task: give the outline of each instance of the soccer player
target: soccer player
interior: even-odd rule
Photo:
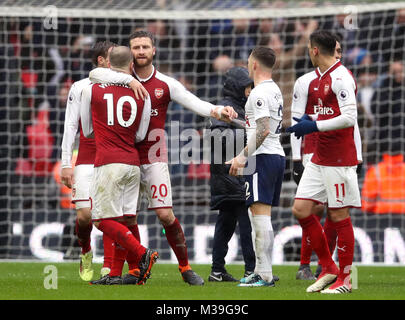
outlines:
[[[317,76],[316,71],[312,71],[297,79],[294,86],[293,100],[291,110],[292,118],[290,123],[297,124],[293,118],[301,118],[304,114],[313,115],[317,112],[317,102],[314,98],[316,95],[316,84]],[[302,139],[298,139],[293,135],[290,136],[291,141],[293,164],[293,179],[298,184],[301,178],[305,166],[312,156],[316,141],[316,133],[305,135]],[[302,234],[300,266],[296,276],[297,280],[315,280],[323,270],[319,263],[314,276],[310,268],[310,260],[312,252],[312,248],[308,242],[308,238],[306,233]],[[333,254],[336,244],[336,231],[333,229],[329,219],[326,219],[323,227],[328,243],[330,253]],[[358,161],[360,164],[362,161],[361,139],[359,129],[356,122],[355,129],[355,139]],[[314,208],[314,214],[317,219],[321,220],[324,212],[324,204],[317,204]],[[342,56],[342,47],[337,37],[335,53],[336,59],[341,60]]]
[[[141,191],[147,194],[149,204],[147,209],[154,210],[165,230],[165,234],[169,244],[176,256],[179,264],[179,270],[184,281],[191,285],[203,285],[204,281],[198,274],[193,271],[189,265],[187,247],[183,230],[172,209],[172,198],[171,185],[168,166],[168,158],[164,135],[164,126],[169,102],[174,101],[199,114],[207,117],[212,116],[218,119],[229,121],[237,117],[236,112],[230,106],[216,106],[201,100],[190,92],[186,90],[180,82],[159,72],[152,64],[156,49],[153,35],[145,31],[138,31],[130,36],[129,43],[134,59],[133,75],[140,81],[148,92],[151,99],[152,108],[151,117],[147,138],[137,145],[140,154],[141,168]],[[90,78],[93,82],[114,83],[122,83],[132,86],[133,76],[117,73],[111,70],[100,68],[96,68],[90,74]],[[136,228],[136,217],[129,224]]]
[[[297,138],[318,131],[313,157],[306,165],[298,187],[292,210],[318,257],[322,266],[322,271],[316,282],[307,288],[307,292],[338,293],[351,292],[350,273],[354,251],[354,235],[353,228],[349,213],[349,207],[361,207],[360,196],[357,179],[356,168],[358,164],[354,133],[357,121],[356,88],[355,80],[349,70],[345,68],[335,56],[336,38],[332,33],[320,30],[311,34],[308,47],[311,60],[316,69],[316,92],[314,98],[317,103],[317,114],[312,117],[305,115],[300,119],[294,118],[298,123],[288,128],[287,132],[294,133]],[[312,214],[317,203],[328,203],[328,219],[337,235],[337,241],[339,265],[339,270],[332,258],[324,231],[318,219]],[[329,289],[324,288],[335,281]]]
[[[246,164],[246,170],[254,169],[253,172],[246,172],[247,191],[246,198],[246,203],[252,215],[251,219],[254,236],[253,241],[255,245],[256,265],[254,273],[240,280],[239,286],[276,286],[272,271],[272,255],[274,236],[271,219],[271,208],[278,205],[285,166],[285,154],[280,142],[283,102],[282,94],[278,86],[272,79],[272,71],[276,58],[274,51],[267,47],[255,47],[248,59],[249,77],[254,80],[254,88],[250,94],[245,107],[247,141],[247,145],[238,156],[225,163],[231,165],[229,173],[238,176]]]
[[[80,124],[80,110],[82,89],[91,84],[89,77],[73,83],[69,93],[65,116],[64,133],[62,143],[61,179],[64,185],[72,189],[72,201],[75,205],[77,214],[76,225],[76,232],[81,249],[79,273],[80,277],[85,281],[89,281],[93,278],[92,260],[93,254],[92,254],[90,237],[92,229],[89,194],[89,189],[93,173],[93,168],[95,153],[95,144],[93,139],[88,139],[83,136]],[[93,52],[92,61],[95,66],[104,68],[108,68],[109,52],[115,44],[107,41],[102,41],[96,43],[92,49]],[[103,236],[104,252],[104,263],[101,272],[102,276],[109,273],[112,260],[112,240],[105,235]],[[78,155],[74,171],[73,171],[71,162],[76,133],[80,127],[80,141]],[[138,94],[145,95],[145,90],[140,83],[134,83]]]
[[[137,278],[135,283],[144,283],[149,276],[151,268],[159,256],[156,251],[143,247],[126,225],[125,216],[135,216],[140,184],[140,158],[135,143],[144,140],[149,124],[151,107],[149,98],[143,100],[135,98],[133,91],[130,87],[106,84],[96,84],[85,87],[83,91],[81,114],[83,133],[87,138],[94,136],[96,147],[96,155],[94,163],[94,174],[90,190],[90,194],[92,202],[92,219],[95,226],[109,237],[115,241],[115,246],[120,246],[128,251],[127,258],[129,269],[128,277],[122,278],[122,284],[127,279]],[[112,48],[110,55],[110,67],[118,72],[130,74],[133,65],[131,52],[125,45]]]

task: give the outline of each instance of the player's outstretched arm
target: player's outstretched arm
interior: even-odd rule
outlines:
[[[73,84],[69,92],[66,108],[64,126],[64,130],[61,148],[62,149],[61,166],[61,180],[63,184],[69,188],[71,188],[73,184],[73,171],[71,163],[72,156],[75,139],[77,131],[78,131],[80,115],[80,97],[78,97],[77,88],[75,84]]]
[[[204,117],[212,117],[226,122],[230,122],[238,116],[237,114],[231,106],[218,106],[202,100],[186,89],[181,82],[171,77],[159,73],[159,79],[165,81],[169,87],[171,100],[176,102],[189,110],[198,114]]]
[[[144,100],[149,95],[147,91],[140,82],[131,75],[120,72],[115,71],[108,68],[103,68],[99,67],[92,70],[89,74],[89,78],[92,83],[102,83],[123,84],[129,86],[134,92],[136,99],[140,99]]]

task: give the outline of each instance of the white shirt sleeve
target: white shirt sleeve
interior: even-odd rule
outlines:
[[[336,96],[339,106],[341,114],[334,118],[326,120],[318,120],[316,121],[319,131],[327,131],[341,129],[349,127],[353,127],[357,121],[357,105],[355,93],[355,84],[353,78],[348,75],[347,76],[334,80],[332,84],[332,89]]]
[[[137,143],[145,139],[148,129],[150,120],[151,110],[151,101],[150,97],[147,97],[144,102],[144,106],[142,114],[142,116],[139,127],[136,134],[136,143]]]
[[[83,89],[82,96],[82,101],[80,111],[81,122],[82,126],[83,134],[86,138],[93,138],[94,136],[92,120],[91,107],[92,89],[92,85],[89,86]]]
[[[103,83],[122,84],[129,85],[129,83],[135,78],[131,75],[120,72],[117,72],[108,68],[103,68],[99,67],[94,69],[89,73],[89,78],[92,83]]]
[[[65,114],[64,129],[63,138],[61,147],[62,151],[61,160],[61,168],[72,168],[71,162],[75,140],[76,135],[79,127],[80,115],[80,93],[76,91],[78,91],[77,86],[73,84],[69,92],[66,108]]]
[[[354,138],[356,149],[358,163],[363,161],[362,152],[362,144],[360,132],[359,127],[357,121],[356,122],[354,128]]]
[[[272,103],[269,98],[269,93],[263,94],[259,91],[258,90],[259,88],[253,91],[252,91],[249,97],[250,102],[253,107],[252,109],[254,113],[254,120],[256,121],[261,118],[266,117],[271,117],[271,114],[270,109],[273,108],[271,104],[273,104]]]
[[[210,117],[211,111],[217,107],[217,106],[205,101],[200,99],[189,91],[176,79],[167,77],[167,83],[169,87],[171,99],[176,102],[180,104],[184,107],[202,116],[206,117]]]
[[[295,125],[297,122],[292,117],[301,118],[305,114],[308,97],[308,91],[303,88],[299,79],[295,83],[294,87],[292,104],[291,107],[291,125]],[[293,134],[290,135],[290,140],[292,152],[292,156],[293,160],[302,160],[301,152],[302,138],[299,139]]]

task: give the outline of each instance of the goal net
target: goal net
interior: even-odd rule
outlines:
[[[275,50],[278,61],[273,75],[283,94],[284,104],[283,130],[289,125],[293,85],[297,78],[313,69],[306,50],[308,35],[317,28],[329,30],[340,35],[343,52],[343,63],[354,73],[358,88],[358,109],[364,161],[359,177],[359,184],[364,200],[381,202],[384,196],[377,193],[380,178],[390,176],[381,189],[390,192],[387,201],[397,203],[385,210],[367,203],[361,210],[351,210],[356,240],[355,263],[405,264],[405,212],[398,203],[405,202],[405,172],[402,166],[405,140],[405,95],[404,70],[405,2],[365,1],[361,2],[291,1],[193,1],[189,0],[77,1],[18,0],[0,2],[0,140],[1,144],[0,189],[0,259],[40,259],[48,261],[61,261],[79,257],[74,232],[75,209],[70,203],[70,191],[60,183],[60,151],[67,94],[72,83],[86,77],[93,66],[90,61],[90,48],[96,41],[107,40],[127,46],[129,35],[136,29],[146,29],[155,34],[157,51],[154,64],[161,72],[176,78],[200,98],[215,103],[221,101],[224,73],[233,66],[246,66],[250,50],[257,45],[269,46]],[[190,259],[193,263],[211,263],[212,241],[217,212],[210,209],[210,184],[209,163],[204,161],[205,133],[209,121],[172,102],[169,108],[166,124],[175,214],[184,228]],[[280,207],[272,208],[272,221],[275,234],[274,263],[299,262],[301,230],[291,212],[296,186],[291,177],[291,149],[288,135],[283,132],[281,139],[287,158]],[[147,210],[145,202],[138,216],[142,244],[158,250],[163,260],[176,261],[167,243],[162,227],[154,213]],[[228,263],[243,263],[238,229],[229,244]],[[96,261],[101,261],[103,253],[100,233],[95,227],[92,236]],[[377,167],[383,160],[385,167]]]

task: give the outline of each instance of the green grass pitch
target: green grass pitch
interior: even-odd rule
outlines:
[[[183,282],[175,264],[157,263],[152,270],[152,276],[144,286],[100,286],[90,285],[79,278],[78,271],[78,263],[48,263],[26,262],[0,262],[0,300],[168,300],[311,300],[405,300],[405,267],[381,267],[357,266],[358,286],[351,294],[339,295],[323,295],[319,293],[309,294],[305,292],[306,287],[310,285],[312,281],[295,280],[297,266],[274,266],[272,271],[280,277],[280,281],[276,283],[276,287],[245,288],[237,287],[235,283],[215,283],[206,281],[210,271],[210,265],[193,265],[193,269],[205,279],[205,285],[201,287],[193,287]],[[46,289],[44,285],[46,278],[51,273],[43,273],[47,265],[55,266],[57,271],[57,289]],[[228,271],[236,277],[241,277],[243,273],[243,265],[227,265]],[[95,274],[94,278],[98,278],[101,265],[95,264]]]

